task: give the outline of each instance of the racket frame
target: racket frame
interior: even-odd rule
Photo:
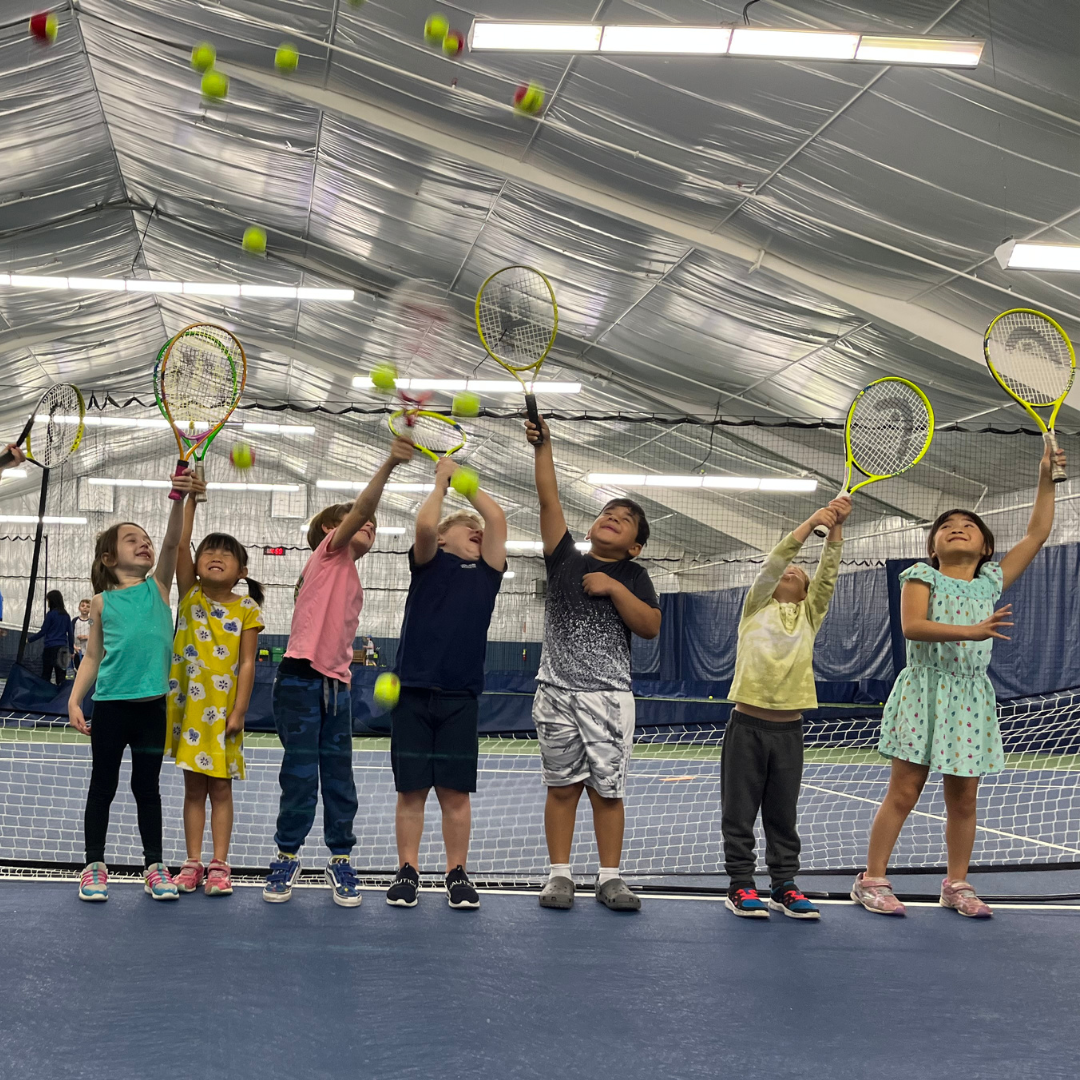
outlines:
[[[501,268],[487,277],[478,291],[475,306],[475,320],[479,338],[488,355],[516,378],[522,386],[528,418],[540,433],[540,416],[534,392],[530,389],[529,383],[535,382],[536,376],[554,344],[558,331],[558,307],[553,288],[547,276],[534,267],[523,264],[514,264]],[[481,319],[481,308],[483,295],[489,284],[501,274],[514,270],[523,270],[536,274],[543,282],[550,298],[553,314],[553,325],[549,339],[540,358],[529,365],[511,365],[494,351],[498,344],[492,345],[486,340]],[[531,372],[532,378],[528,384],[522,376],[521,372]],[[543,441],[541,436],[535,445],[540,445]]]
[[[1071,341],[1062,327],[1051,317],[1036,309],[1016,308],[1001,313],[992,320],[983,336],[983,352],[989,371],[1002,390],[1011,398],[1023,407],[1034,420],[1042,432],[1044,441],[1051,453],[1051,475],[1054,483],[1064,482],[1067,478],[1067,472],[1065,468],[1057,464],[1054,458],[1059,449],[1055,429],[1056,419],[1061,406],[1073,386],[1076,370],[1076,357]],[[1071,362],[1071,373],[1064,391],[1052,402],[1045,405],[1035,406],[1026,401],[1010,388],[1004,378],[996,369],[990,354],[990,339],[994,328],[1003,318],[1015,314],[1033,315],[1043,319],[1055,329],[1067,347]],[[1052,407],[1048,423],[1036,412],[1036,408],[1050,408]]]
[[[32,448],[32,429],[46,399],[57,385],[67,385],[73,390],[77,398],[79,420],[74,438],[65,460],[78,449],[85,431],[85,401],[79,388],[73,384],[53,384],[39,399],[14,445],[21,447],[25,444],[27,448],[26,459],[41,468],[49,468],[33,457]],[[4,451],[0,456],[0,468],[8,467],[14,460],[14,455]]]
[[[408,438],[414,446],[436,462],[445,457],[451,456],[465,447],[468,438],[465,430],[456,420],[441,413],[422,409],[401,409],[388,416],[388,428],[397,437]],[[448,427],[454,430],[460,438],[459,443],[453,447],[441,452],[433,450],[416,442],[413,434],[409,431],[418,416],[444,423]],[[398,421],[405,419],[405,430],[401,430]]]
[[[241,343],[231,332],[213,324],[198,323],[188,325],[171,338],[159,352],[154,374],[154,390],[158,407],[172,429],[176,440],[179,455],[177,471],[190,469],[199,480],[206,479],[203,462],[209,446],[231,416],[238,404],[246,383],[246,357]],[[226,350],[233,371],[234,389],[232,405],[217,423],[205,432],[195,435],[193,421],[189,435],[184,434],[174,419],[163,389],[164,378],[172,348],[183,336],[200,327],[204,327],[231,340],[235,346],[236,356]],[[180,501],[184,494],[174,488],[168,493],[171,500]],[[205,503],[207,498],[204,492],[195,496],[196,503]],[[237,371],[237,357],[239,361],[239,371]],[[188,465],[194,458],[194,465]]]

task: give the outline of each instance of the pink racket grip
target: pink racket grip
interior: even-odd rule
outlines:
[[[168,498],[173,501],[179,501],[184,498],[185,493],[178,490],[174,487],[169,493]],[[177,465],[176,474],[185,474],[188,470],[188,462],[180,458]]]

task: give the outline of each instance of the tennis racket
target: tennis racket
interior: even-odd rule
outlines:
[[[1058,448],[1055,430],[1057,414],[1073,383],[1076,363],[1072,344],[1062,327],[1049,316],[1032,309],[1011,309],[997,316],[988,326],[983,343],[984,355],[991,374],[1006,393],[1021,405],[1037,423],[1051,452],[1053,482],[1059,483],[1067,479],[1066,469],[1053,460]],[[1047,423],[1035,409],[1052,409]]]
[[[425,280],[407,280],[391,291],[377,321],[378,337],[387,358],[400,374],[410,373],[413,363],[420,360],[424,365],[420,374],[431,374],[427,361],[444,361],[461,347],[463,320],[445,299],[445,290],[433,282]]]
[[[81,392],[73,384],[55,384],[44,393],[31,413],[15,445],[27,447],[27,459],[46,470],[61,466],[79,446],[84,433],[85,405]],[[6,467],[15,460],[14,455],[6,450],[0,457],[0,467]]]
[[[465,430],[452,418],[433,411],[412,409],[395,412],[388,419],[388,425],[393,435],[411,440],[414,446],[436,462],[441,458],[449,456],[464,448],[467,438]]]
[[[870,383],[856,396],[848,411],[845,427],[846,471],[844,484],[837,497],[849,495],[872,483],[898,476],[918,464],[929,448],[934,434],[934,416],[932,406],[923,391],[911,381],[897,377],[886,377]],[[813,530],[818,537],[828,536],[828,529],[820,525]],[[856,471],[865,477],[853,484]]]
[[[240,342],[228,330],[208,324],[193,324],[180,331],[165,347],[155,371],[155,393],[159,408],[173,430],[179,451],[178,470],[185,470],[194,457],[194,474],[200,479],[204,478],[203,460],[210,445],[238,404],[246,381],[246,359]],[[183,493],[173,489],[168,496],[174,500],[183,499]],[[206,495],[198,495],[196,501],[205,503]]]
[[[530,388],[555,341],[558,327],[558,307],[552,286],[544,274],[529,266],[513,265],[502,269],[489,276],[480,288],[475,305],[476,325],[481,342],[489,356],[511,373],[522,384],[528,416],[539,433],[540,418],[534,394]],[[527,383],[524,374],[531,376]]]

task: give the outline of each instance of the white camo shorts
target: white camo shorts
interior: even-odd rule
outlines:
[[[582,781],[605,798],[623,798],[635,727],[635,701],[632,693],[613,691],[573,691],[542,683],[538,685],[533,704],[532,715],[540,746],[543,784],[550,787],[568,786]]]

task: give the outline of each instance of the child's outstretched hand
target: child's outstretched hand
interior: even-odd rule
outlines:
[[[444,493],[449,486],[451,478],[460,466],[455,461],[448,457],[444,457],[437,462],[435,470],[436,482],[437,485]]]
[[[830,506],[821,508],[812,515],[809,520],[812,529],[821,526],[830,531],[837,523],[837,511]]]
[[[526,420],[524,426],[529,443],[535,447],[542,444],[547,444],[550,439],[549,427],[543,417],[541,417],[539,430],[530,420]]]
[[[181,492],[185,495],[193,495],[200,491],[205,492],[206,486],[205,482],[197,479],[193,469],[188,468],[171,475],[170,480],[174,489]]]
[[[846,495],[835,498],[829,503],[828,508],[834,512],[836,516],[835,525],[841,525],[847,519],[851,512],[852,508],[852,502],[851,497]]]
[[[414,453],[414,444],[406,438],[399,436],[393,440],[388,458],[392,468],[393,468],[411,461]]]
[[[14,443],[10,443],[5,446],[3,453],[11,455],[12,460],[0,468],[0,470],[17,466],[25,462],[26,458],[24,451]]]
[[[1041,459],[1039,472],[1040,480],[1051,479],[1052,473],[1051,474],[1052,467],[1057,466],[1065,469],[1066,463],[1066,458],[1065,451],[1060,449],[1051,457],[1049,444],[1044,442],[1044,452]]]
[[[981,641],[993,638],[1010,641],[1009,637],[999,632],[999,628],[1014,626],[1013,622],[1007,621],[1011,616],[1011,604],[1007,604],[993,612],[991,616],[979,623],[975,624],[971,627],[971,640]]]

